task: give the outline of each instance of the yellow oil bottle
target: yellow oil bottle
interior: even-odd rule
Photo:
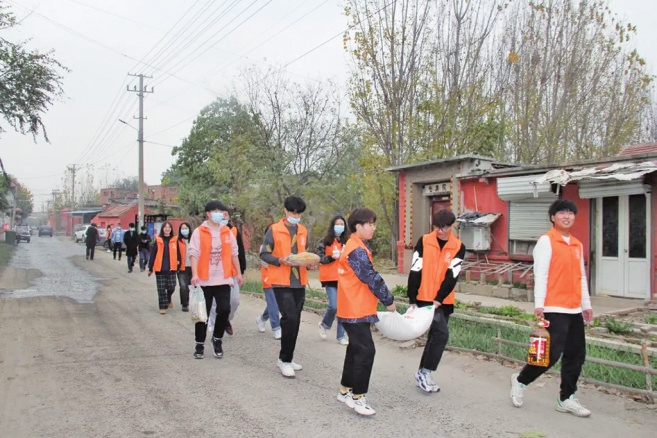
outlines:
[[[530,343],[528,352],[527,363],[531,365],[546,367],[549,365],[550,346],[550,335],[546,327],[549,327],[549,321],[545,320],[539,320],[538,325],[532,332],[530,336]]]

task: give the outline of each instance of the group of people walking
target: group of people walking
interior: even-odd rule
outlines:
[[[389,311],[396,311],[394,298],[384,280],[373,266],[372,252],[368,244],[376,230],[376,213],[368,208],[356,208],[346,218],[338,214],[331,219],[327,232],[315,251],[319,258],[319,267],[293,262],[289,255],[307,252],[308,232],[300,220],[307,206],[300,197],[290,196],[284,202],[282,219],[268,226],[260,250],[262,284],[266,301],[266,308],[256,319],[258,330],[263,333],[268,319],[275,338],[281,341],[277,365],[283,377],[292,378],[304,367],[294,359],[309,270],[319,268],[319,279],[327,294],[328,304],[318,328],[321,339],[326,339],[331,328],[336,323],[336,341],[347,346],[337,399],[364,416],[376,414],[367,399],[375,351],[370,325],[378,321],[377,306],[379,302]],[[165,315],[178,279],[183,310],[188,311],[189,285],[200,286],[205,297],[208,321],[195,323],[195,359],[204,359],[207,332],[211,332],[212,354],[217,358],[224,357],[223,336],[232,333],[231,318],[239,304],[239,288],[242,284],[246,262],[238,230],[230,224],[228,210],[220,201],[209,201],[205,207],[205,221],[194,230],[187,222],[181,224],[175,236],[171,223],[165,222],[152,247],[148,264],[149,276],[155,272],[160,312]],[[547,212],[554,227],[539,239],[534,251],[535,293],[535,316],[550,322],[549,366],[543,367],[528,364],[511,378],[510,396],[513,406],[522,407],[526,387],[562,358],[561,389],[555,410],[583,417],[592,413],[580,404],[575,394],[585,355],[584,323],[593,319],[584,266],[582,245],[571,233],[578,207],[569,200],[556,200]],[[439,366],[449,338],[449,319],[455,304],[455,288],[466,252],[465,245],[451,232],[456,219],[451,210],[439,210],[432,215],[432,231],[420,237],[415,244],[407,286],[410,308],[432,306],[434,313],[418,368],[414,375],[417,387],[428,394],[440,391],[432,376]],[[135,237],[138,246],[142,243],[140,235]]]

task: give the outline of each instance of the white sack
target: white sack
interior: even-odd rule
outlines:
[[[418,338],[428,330],[432,322],[434,314],[434,306],[427,306],[412,310],[409,308],[406,313],[402,315],[397,312],[377,312],[379,322],[375,323],[376,327],[384,336],[397,341],[405,341]]]

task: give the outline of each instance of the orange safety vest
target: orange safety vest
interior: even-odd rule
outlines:
[[[169,253],[169,262],[170,270],[174,271],[178,270],[178,256],[177,252],[178,244],[178,240],[176,236],[172,236],[170,240],[168,245]],[[157,236],[155,240],[157,247],[157,252],[153,267],[153,272],[160,272],[162,267],[162,263],[164,254],[164,242],[163,237]]]
[[[272,255],[277,258],[282,258],[292,253],[292,239],[290,233],[285,224],[285,218],[275,223],[271,227],[274,244]],[[277,266],[273,265],[269,265],[268,269],[269,279],[272,285],[285,286],[290,286],[291,267],[284,265]],[[307,230],[303,225],[299,224],[297,226],[296,241],[297,253],[301,253],[306,251],[307,237]],[[298,267],[300,278],[300,282],[302,286],[307,285],[307,269],[303,267]]]
[[[323,282],[337,281],[338,277],[338,265],[337,260],[327,264],[320,264],[319,271],[319,280]],[[333,244],[325,247],[325,255],[332,256],[333,250],[336,248],[341,251],[343,247],[342,243],[335,238]]]
[[[186,257],[186,250],[187,242],[183,239],[178,239],[180,256],[181,256],[181,262],[179,270],[183,272],[186,268],[186,263],[185,265]]]
[[[238,231],[237,227],[233,226],[231,227],[230,228],[230,229],[233,234],[236,239],[237,237]]]
[[[582,245],[580,241],[571,235],[569,243],[565,241],[560,233],[554,227],[546,233],[550,240],[551,248],[552,252],[548,275],[547,293],[545,301],[545,307],[559,307],[573,309],[581,306],[582,289],[581,286],[582,274],[581,269]]]
[[[338,285],[337,308],[337,316],[341,318],[350,319],[357,319],[369,316],[376,315],[378,299],[369,288],[369,286],[358,278],[348,262],[348,257],[356,248],[362,248],[366,251],[371,263],[372,261],[372,253],[357,235],[352,234],[345,245],[344,249],[338,262]]]
[[[206,226],[199,227],[200,247],[199,256],[197,266],[197,274],[200,280],[209,280],[210,256],[212,249],[212,234],[210,228]],[[221,258],[224,274],[224,278],[231,278],[237,274],[237,272],[232,262],[232,241],[234,238],[228,227],[225,226],[220,228],[221,252]]]
[[[435,230],[423,236],[423,259],[421,283],[418,292],[417,299],[421,301],[428,302],[434,301],[445,277],[448,268],[462,246],[462,242],[451,232],[447,241],[441,251],[437,238],[437,231]],[[441,304],[454,304],[455,300],[455,292],[453,289]]]

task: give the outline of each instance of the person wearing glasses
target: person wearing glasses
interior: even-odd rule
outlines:
[[[441,359],[449,337],[448,320],[454,310],[455,296],[455,287],[466,252],[465,246],[451,231],[456,219],[452,210],[444,209],[433,214],[432,219],[433,231],[422,236],[415,245],[407,286],[407,293],[411,308],[429,306],[434,306],[434,317],[429,330],[427,340],[415,378],[417,386],[424,392],[431,393],[440,391],[440,387],[432,380],[431,372],[436,371]]]

